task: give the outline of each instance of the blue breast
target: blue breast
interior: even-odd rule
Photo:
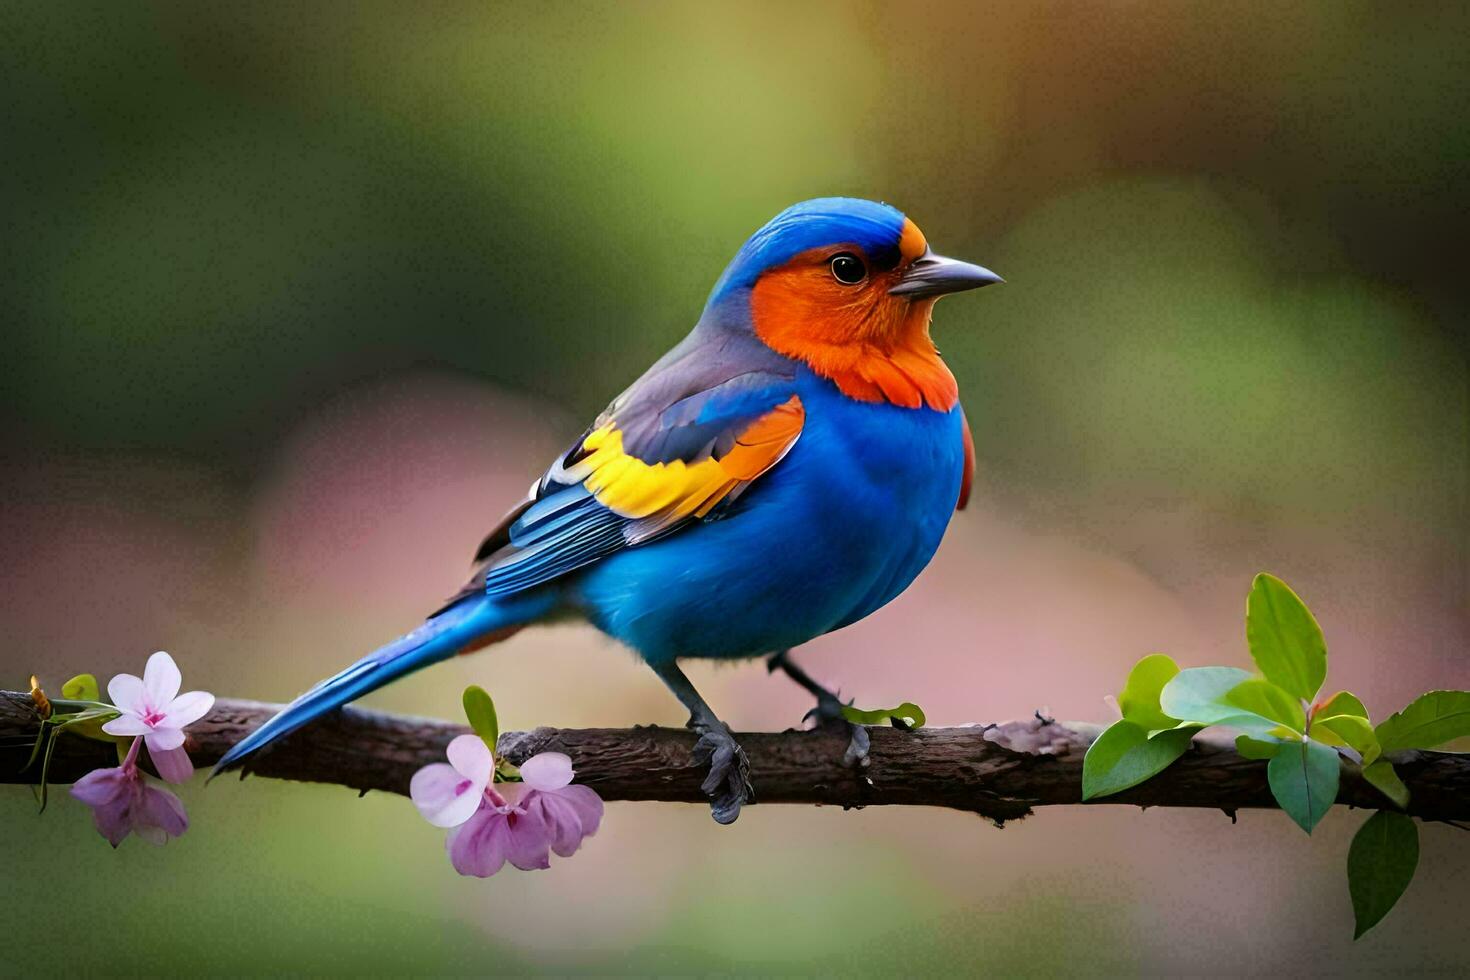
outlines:
[[[567,598],[605,632],[633,648],[652,664],[684,657],[752,657],[794,646],[863,618],[902,592],[932,558],[955,507],[963,470],[962,422],[958,408],[947,413],[853,401],[829,382],[803,369],[796,384],[807,414],[801,437],[784,460],[752,485],[720,520],[690,526],[668,537],[609,557],[569,581]]]

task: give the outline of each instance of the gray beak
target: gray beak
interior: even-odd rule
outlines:
[[[898,283],[889,290],[890,294],[914,298],[935,297],[976,288],[1004,281],[1000,276],[984,267],[945,257],[927,251],[909,266]]]

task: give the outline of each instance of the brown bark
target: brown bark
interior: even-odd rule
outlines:
[[[1098,726],[1067,725],[1040,717],[988,726],[917,729],[872,728],[871,765],[860,774],[841,765],[847,735],[838,731],[737,734],[749,757],[757,802],[852,806],[925,805],[972,811],[996,821],[1021,818],[1037,806],[1080,803],[1082,760]],[[422,765],[441,760],[448,741],[469,729],[462,725],[349,708],[292,736],[251,762],[250,774],[406,794],[411,775]],[[629,729],[539,730],[501,734],[499,752],[513,764],[546,749],[564,752],[573,759],[578,781],[593,787],[605,799],[705,802],[699,786],[705,772],[690,758],[695,736],[683,729],[636,727]],[[1167,770],[1142,785],[1098,802],[1153,806],[1205,807],[1226,810],[1275,806],[1267,785],[1265,763],[1242,759],[1228,742],[1197,738],[1194,748]],[[1414,751],[1393,757],[1411,795],[1410,814],[1428,819],[1470,821],[1470,756]],[[277,705],[221,698],[207,717],[189,728],[188,748],[197,765],[211,765],[231,745],[277,710]],[[34,783],[40,766],[22,772],[39,722],[28,693],[0,691],[0,782]],[[113,746],[74,735],[58,738],[49,779],[66,784],[94,768],[117,764]],[[1362,780],[1355,765],[1344,763],[1338,803],[1373,808],[1385,806],[1384,798]]]

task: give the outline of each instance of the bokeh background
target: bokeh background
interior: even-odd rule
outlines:
[[[479,536],[589,417],[693,324],[709,287],[742,239],[787,203],[829,193],[885,198],[912,214],[938,249],[995,267],[1009,284],[941,304],[935,333],[960,382],[979,450],[979,487],[927,574],[887,610],[802,652],[808,668],[868,705],[915,699],[939,725],[1051,713],[1101,722],[1132,660],[1162,650],[1189,664],[1246,664],[1242,609],[1251,574],[1271,569],[1303,593],[1327,628],[1333,686],[1354,689],[1381,716],[1430,686],[1470,686],[1466,218],[1470,197],[1470,7],[1448,4],[955,4],[116,5],[6,4],[0,12],[0,306],[5,370],[0,378],[0,662],[5,684],[138,669],[155,648],[175,653],[189,687],[280,700],[409,626],[459,583]],[[440,840],[403,799],[257,780],[184,788],[194,828],[160,851],[131,839],[114,854],[65,796],[41,819],[24,789],[0,793],[0,885],[14,956],[88,972],[988,974],[1462,973],[1470,969],[1463,928],[1470,853],[1463,833],[1426,826],[1419,877],[1399,909],[1355,946],[1343,867],[1359,813],[1335,812],[1309,840],[1277,813],[1049,810],[1000,831],[958,812],[755,807],[723,830],[698,806],[615,804],[585,852],[545,873],[458,879]],[[680,709],[643,667],[587,628],[561,625],[411,678],[370,699],[381,708],[453,717],[465,683],[489,687],[508,727],[682,723]],[[755,666],[690,671],[736,727],[787,727],[807,708],[801,692]]]

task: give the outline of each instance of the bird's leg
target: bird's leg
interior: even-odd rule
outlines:
[[[817,704],[805,717],[816,717],[820,723],[840,722],[846,726],[851,737],[843,758],[844,765],[859,768],[867,766],[870,747],[870,737],[866,727],[846,720],[842,713],[843,705],[837,694],[822,686],[790,659],[790,650],[782,650],[772,655],[767,662],[768,671],[780,670],[817,699]]]
[[[709,764],[709,773],[701,787],[710,799],[713,818],[722,825],[734,822],[738,817],[741,807],[753,798],[753,790],[749,778],[749,763],[746,755],[728,728],[714,713],[679,667],[674,662],[663,665],[654,665],[653,669],[691,714],[688,726],[700,736],[695,746],[694,757],[696,762]]]

